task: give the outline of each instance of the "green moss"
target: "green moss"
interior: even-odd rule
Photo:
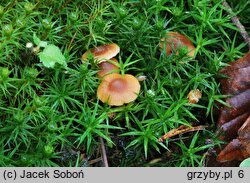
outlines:
[[[219,143],[214,133],[216,117],[212,112],[217,108],[216,102],[223,103],[217,73],[226,63],[241,57],[247,50],[247,46],[221,5],[221,1],[195,0],[175,0],[117,1],[77,0],[73,1],[59,0],[33,0],[26,2],[3,0],[0,7],[0,24],[3,28],[0,32],[0,160],[0,166],[102,166],[101,162],[96,160],[101,156],[98,149],[100,144],[99,137],[103,138],[107,146],[109,162],[113,166],[204,166],[204,154],[208,148]],[[141,90],[137,100],[132,103],[119,107],[110,107],[97,100],[96,93],[100,80],[96,75],[98,70],[96,65],[93,61],[82,63],[81,56],[86,50],[110,42],[117,43],[121,49],[119,56],[122,72],[138,76],[143,74],[148,78],[141,83]],[[33,38],[34,32],[39,39],[58,47],[64,56],[67,64],[67,68],[60,67],[48,68],[41,63],[36,53],[26,48],[26,43],[31,42],[35,45]],[[173,54],[169,56],[159,50],[159,41],[167,31],[176,31],[188,36],[196,47],[195,58],[190,59],[185,56],[185,50],[181,50],[179,55]],[[199,124],[205,124],[209,126],[206,131],[177,136],[160,143],[157,139],[170,130],[184,124],[188,125],[192,122]],[[187,95],[189,91],[197,88],[202,91],[202,97],[198,104],[192,105],[188,103]],[[234,6],[236,11],[240,10],[239,16],[243,18],[243,23],[248,23],[249,14],[245,4],[250,4],[245,0]],[[206,145],[206,139],[213,139],[215,144]]]

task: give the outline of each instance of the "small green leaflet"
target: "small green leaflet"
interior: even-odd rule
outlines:
[[[33,33],[33,40],[36,45],[39,45],[41,41],[36,35],[36,33]]]
[[[47,42],[45,41],[41,41],[36,35],[36,33],[34,33],[33,36],[33,40],[36,46],[37,45],[39,47],[46,47],[47,46]]]
[[[47,45],[43,51],[38,54],[40,60],[43,64],[46,67],[50,68],[54,68],[55,64],[56,63],[57,63],[64,66],[64,67],[68,67],[67,66],[66,60],[60,49],[56,46],[51,44],[52,45]]]

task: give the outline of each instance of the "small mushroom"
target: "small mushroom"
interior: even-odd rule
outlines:
[[[98,88],[97,93],[98,98],[103,102],[109,104],[107,105],[116,106],[120,106],[126,103],[128,103],[134,101],[137,97],[140,90],[140,85],[138,80],[133,76],[129,74],[126,74],[123,76],[117,73],[111,73],[113,74],[106,75],[103,79],[101,83]]]
[[[86,59],[87,61],[87,55],[89,54],[93,54],[93,55],[95,62],[101,63],[102,62],[110,59],[114,57],[119,53],[120,49],[120,48],[117,44],[113,43],[109,44],[107,44],[99,46],[93,49],[86,51],[82,56],[82,61],[83,63]]]
[[[174,51],[172,50],[173,48],[177,55],[179,54],[177,50],[181,47],[186,46],[189,52],[188,53],[189,56],[194,57],[195,49],[194,45],[192,43],[189,38],[177,32],[167,32],[166,35],[166,37],[162,38],[159,45],[161,50],[164,48],[164,43],[166,43],[166,54],[169,55]]]
[[[199,100],[202,96],[202,94],[200,90],[198,89],[194,90],[192,90],[189,92],[187,97],[189,101],[189,103],[193,104],[198,103]]]
[[[137,80],[140,81],[145,81],[147,78],[147,76],[143,75],[141,75],[137,77]]]
[[[109,61],[105,61],[98,64],[99,68],[100,66],[100,71],[97,73],[99,77],[103,77],[108,74],[112,72],[119,71],[119,67],[118,66],[114,64]],[[110,59],[110,60],[116,63],[118,63],[117,59],[113,58]]]

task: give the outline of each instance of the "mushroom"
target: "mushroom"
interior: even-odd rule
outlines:
[[[140,81],[145,81],[147,78],[147,76],[143,75],[141,75],[137,77],[137,80]]]
[[[189,103],[194,104],[198,103],[199,99],[202,97],[202,94],[200,90],[198,89],[194,89],[196,90],[192,90],[189,92],[187,97],[189,101]]]
[[[97,93],[98,98],[104,103],[107,103],[108,105],[115,106],[120,106],[126,103],[132,102],[136,99],[138,94],[140,90],[140,85],[138,80],[133,76],[129,74],[126,74],[123,76],[117,73],[111,73],[113,74],[106,75],[103,79],[101,83],[98,88]]]
[[[166,35],[166,37],[162,38],[159,45],[161,50],[164,48],[164,44],[166,41],[166,54],[169,55],[173,52],[173,48],[177,55],[179,54],[177,50],[181,47],[186,46],[188,50],[189,51],[187,55],[194,57],[195,49],[194,45],[192,43],[189,38],[177,32],[167,32]]]
[[[99,77],[103,77],[108,74],[112,72],[119,71],[119,67],[118,66],[114,64],[109,61],[105,61],[98,64],[99,68],[100,66],[100,71],[97,73]],[[113,62],[118,63],[117,59],[113,58],[109,59]]]
[[[95,62],[101,63],[102,62],[110,59],[114,57],[119,53],[120,49],[120,48],[117,44],[113,43],[109,44],[107,44],[99,46],[93,49],[86,51],[82,56],[82,61],[83,63],[86,59],[87,61],[87,55],[89,54],[93,54],[93,55]]]

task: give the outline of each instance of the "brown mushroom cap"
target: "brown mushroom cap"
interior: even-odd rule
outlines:
[[[82,61],[87,60],[87,56],[89,53],[93,54],[94,58],[94,60],[98,62],[99,63],[110,59],[114,57],[119,53],[120,49],[120,48],[117,44],[113,43],[109,44],[107,44],[99,46],[93,49],[86,51],[82,56]]]
[[[180,47],[187,46],[188,51],[189,51],[188,55],[192,57],[193,57],[195,52],[195,48],[194,46],[188,37],[177,32],[167,32],[166,34],[166,38],[162,38],[159,45],[162,50],[164,46],[165,41],[166,43],[166,51],[167,55],[169,55],[173,52],[172,50],[172,46],[174,50],[176,50]],[[177,56],[179,54],[178,51],[176,52]]]
[[[98,64],[99,68],[100,66],[100,71],[97,73],[99,77],[102,77],[108,74],[113,71],[117,70],[118,72],[119,68],[117,65],[116,65],[108,61],[105,61]],[[113,58],[109,59],[116,63],[118,63],[117,59]]]
[[[98,98],[103,102],[108,104],[112,106],[120,106],[126,103],[132,102],[136,99],[138,94],[140,90],[140,85],[138,80],[133,76],[129,74],[126,74],[123,76],[117,73],[113,73],[104,77],[101,83],[98,88],[97,93]]]

